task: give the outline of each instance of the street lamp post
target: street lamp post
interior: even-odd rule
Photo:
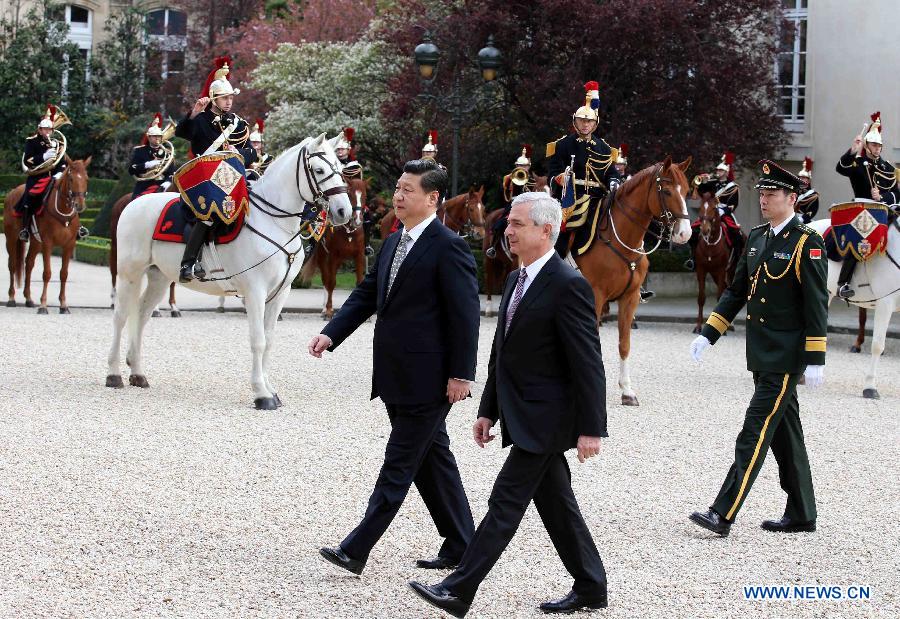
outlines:
[[[417,97],[433,102],[439,109],[450,115],[452,135],[451,196],[458,195],[459,138],[464,116],[475,110],[483,101],[483,93],[479,90],[474,92],[465,100],[460,87],[460,77],[458,73],[454,76],[452,90],[445,96],[437,95],[429,92],[421,93]],[[414,57],[421,78],[426,88],[432,83],[440,56],[440,51],[430,38],[430,34],[426,32],[421,43],[414,49]],[[502,55],[494,45],[493,36],[489,36],[485,47],[480,50],[477,56],[477,60],[484,84],[492,84],[495,80],[502,63]]]

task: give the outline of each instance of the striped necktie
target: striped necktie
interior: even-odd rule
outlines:
[[[508,331],[515,312],[522,299],[524,292],[524,285],[528,276],[525,268],[521,267],[513,297],[507,310],[506,316],[505,335]]]

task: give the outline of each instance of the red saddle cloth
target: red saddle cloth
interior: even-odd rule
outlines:
[[[184,206],[180,198],[173,198],[164,207],[155,226],[152,238],[159,241],[182,243],[186,242],[184,233],[188,223]],[[245,216],[242,211],[234,222],[218,231],[215,240],[216,244],[226,244],[234,240],[241,231]],[[192,225],[203,225],[198,222]]]

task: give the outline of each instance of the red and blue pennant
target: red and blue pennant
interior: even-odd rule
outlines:
[[[218,152],[198,157],[190,161],[175,172],[173,179],[185,204],[199,220],[208,220],[214,216],[227,224],[234,222],[241,213],[246,214],[249,209],[249,198],[243,160],[239,154],[228,152]]]

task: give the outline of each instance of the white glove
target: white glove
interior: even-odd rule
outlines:
[[[711,346],[711,342],[703,335],[700,335],[693,340],[690,346],[690,352],[694,361],[699,363],[701,361],[701,357],[704,350]]]
[[[153,160],[145,162],[144,167],[145,169],[149,169],[153,168],[157,166],[159,162],[155,160]]]
[[[804,373],[805,385],[812,388],[820,387],[824,381],[824,365],[808,365]]]
[[[162,191],[168,191],[168,190],[172,183],[168,181],[166,181],[161,184]]]
[[[43,160],[48,160],[56,156],[56,150],[54,149],[48,149],[44,152],[43,156]]]

